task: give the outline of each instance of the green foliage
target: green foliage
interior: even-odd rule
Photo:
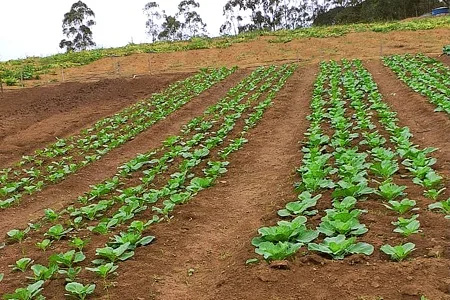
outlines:
[[[13,294],[7,294],[3,295],[3,299],[20,300],[41,300],[46,298],[39,294],[43,289],[44,281],[41,280],[29,285],[25,288],[17,288]]]
[[[15,264],[15,265],[10,266],[13,270],[17,270],[23,272],[25,272],[30,265],[34,261],[30,258],[22,258],[18,260],[17,260]]]
[[[74,297],[77,299],[84,300],[89,295],[93,294],[97,285],[93,284],[84,285],[80,283],[76,282],[71,282],[67,284],[66,283],[65,290],[71,294],[66,295]]]
[[[381,251],[390,256],[392,260],[401,261],[405,259],[410,253],[415,250],[415,244],[413,243],[406,243],[406,244],[395,246],[394,247],[387,244],[382,246],[380,249]]]
[[[448,46],[444,46],[443,49],[443,54],[450,56],[450,45],[446,45]]]
[[[408,199],[403,199],[401,202],[392,200],[388,202],[388,205],[384,204],[384,206],[391,210],[395,211],[401,215],[407,213],[405,212],[417,210],[420,208],[414,208],[416,204],[416,201]]]
[[[346,256],[352,254],[359,254],[370,255],[374,252],[374,247],[369,244],[360,242],[356,244],[356,238],[352,237],[347,239],[344,235],[337,235],[339,236],[325,238],[321,244],[310,243],[308,246],[308,250],[315,251],[323,253],[330,255],[334,259],[342,259]]]

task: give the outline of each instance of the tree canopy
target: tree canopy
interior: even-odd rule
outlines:
[[[95,14],[84,2],[78,1],[72,5],[71,10],[64,15],[63,24],[63,33],[67,38],[60,41],[59,48],[66,48],[66,52],[85,50],[96,45],[93,41],[93,35],[91,27],[95,25]]]

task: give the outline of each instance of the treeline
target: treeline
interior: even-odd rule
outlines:
[[[343,5],[332,6],[328,3],[322,6],[313,21],[313,25],[330,25],[356,23],[364,23],[380,21],[386,21],[399,20],[413,17],[417,17],[431,12],[432,9],[442,6],[449,6],[449,0],[440,1],[438,0],[367,0],[365,1],[349,1]]]
[[[220,28],[221,35],[236,35],[243,32],[260,30],[269,31],[274,31],[282,29],[294,29],[317,25],[328,25],[392,20],[396,20],[418,16],[430,12],[433,8],[449,4],[450,0],[293,0],[228,0],[223,9],[225,21]],[[176,13],[171,15],[162,10],[157,2],[153,1],[146,4],[143,11],[147,18],[146,25],[147,32],[153,42],[185,40],[195,37],[208,37],[207,26],[198,12],[199,2],[192,0],[181,0]],[[95,24],[95,14],[84,2],[78,1],[72,5],[71,10],[64,15],[63,26],[63,34],[68,37],[60,42],[60,47],[70,51],[83,50],[94,46],[91,27]]]

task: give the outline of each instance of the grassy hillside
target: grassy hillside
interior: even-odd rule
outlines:
[[[194,38],[188,41],[172,42],[159,42],[151,44],[130,44],[126,46],[117,48],[99,49],[72,53],[58,54],[46,57],[31,57],[23,59],[12,60],[5,62],[0,62],[0,77],[2,81],[8,85],[16,85],[21,79],[25,80],[38,79],[40,75],[48,73],[54,73],[56,69],[85,65],[102,58],[107,57],[112,57],[125,56],[138,53],[162,53],[184,51],[198,49],[227,48],[234,44],[246,42],[256,39],[261,36],[266,37],[269,43],[287,43],[295,39],[310,38],[310,37],[321,38],[336,37],[357,32],[382,32],[428,30],[438,28],[450,28],[450,16],[437,18],[425,18],[383,23],[359,24],[306,28],[295,30],[284,30],[273,32],[250,32],[241,34],[236,36],[232,36],[213,38]]]

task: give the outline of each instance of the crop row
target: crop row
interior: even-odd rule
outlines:
[[[421,54],[414,56],[407,54],[405,55],[396,55],[384,58],[383,60],[385,65],[391,69],[399,78],[415,91],[425,96],[437,107],[434,111],[442,111],[450,114],[450,68],[447,67],[442,63],[434,59]]]
[[[90,191],[78,198],[79,203],[59,212],[47,208],[45,217],[24,230],[15,229],[8,233],[9,241],[18,243],[7,245],[4,251],[22,251],[25,256],[26,245],[35,243],[39,249],[53,251],[52,255],[36,250],[36,258],[22,257],[12,264],[12,272],[21,272],[30,273],[32,283],[26,288],[18,288],[15,293],[4,297],[12,297],[20,293],[36,294],[34,299],[42,298],[41,292],[46,283],[61,276],[66,280],[65,287],[69,294],[82,298],[95,292],[95,284],[84,285],[78,282],[81,275],[92,272],[102,278],[107,293],[108,283],[107,278],[113,275],[118,268],[118,263],[131,258],[137,249],[153,242],[155,236],[145,235],[152,226],[172,218],[172,211],[179,205],[185,204],[200,191],[213,185],[217,178],[227,171],[227,159],[230,154],[238,150],[247,142],[245,135],[262,117],[264,112],[272,103],[275,96],[295,69],[296,65],[287,65],[279,67],[267,67],[258,69],[240,83],[215,105],[208,108],[203,115],[195,118],[185,125],[180,134],[166,139],[161,148],[142,154],[120,167],[116,176],[92,187]],[[97,233],[109,238],[109,242],[105,246],[95,242]],[[86,246],[86,238],[91,238],[92,248]],[[88,258],[93,258],[92,263],[87,263]],[[42,264],[34,264],[37,260]]]
[[[296,200],[286,204],[285,208],[278,211],[278,215],[286,220],[279,221],[276,226],[263,227],[258,230],[259,236],[252,240],[256,252],[268,260],[280,260],[295,254],[302,247],[307,245],[308,250],[325,254],[335,259],[342,259],[347,255],[358,253],[371,255],[375,249],[371,244],[356,241],[368,232],[369,228],[361,222],[364,215],[371,212],[364,209],[364,200],[379,201],[388,209],[397,212],[397,217],[391,222],[395,227],[392,231],[407,237],[421,231],[417,214],[411,214],[419,209],[415,200],[406,198],[408,185],[396,184],[404,181],[402,175],[411,179],[411,184],[417,184],[423,187],[425,197],[437,202],[430,204],[429,209],[437,209],[449,213],[448,206],[450,200],[438,201],[443,191],[443,178],[433,170],[436,160],[428,155],[436,149],[421,149],[411,142],[412,135],[407,127],[398,127],[396,115],[382,99],[377,87],[370,74],[362,65],[360,61],[344,61],[340,64],[336,62],[321,63],[321,71],[316,81],[311,104],[312,113],[307,118],[311,122],[304,144],[302,165],[297,171],[302,180],[295,186],[298,196]],[[414,243],[402,243],[393,246],[386,244],[379,249],[396,260],[402,260],[415,249]],[[307,217],[311,217],[309,223],[315,227],[307,226]],[[327,203],[331,197],[331,208]],[[319,211],[319,207],[324,207],[324,211]]]
[[[91,128],[85,129],[78,135],[59,140],[45,148],[36,150],[34,155],[25,156],[14,166],[0,171],[0,208],[6,208],[19,201],[23,194],[32,194],[41,190],[44,186],[58,182],[83,167],[99,159],[112,150],[122,145],[153,125],[163,119],[218,82],[224,79],[234,72],[236,68],[230,69],[223,68],[214,70],[205,70],[185,80],[173,84],[164,92],[155,94],[149,99],[137,103],[112,116],[97,121]]]

